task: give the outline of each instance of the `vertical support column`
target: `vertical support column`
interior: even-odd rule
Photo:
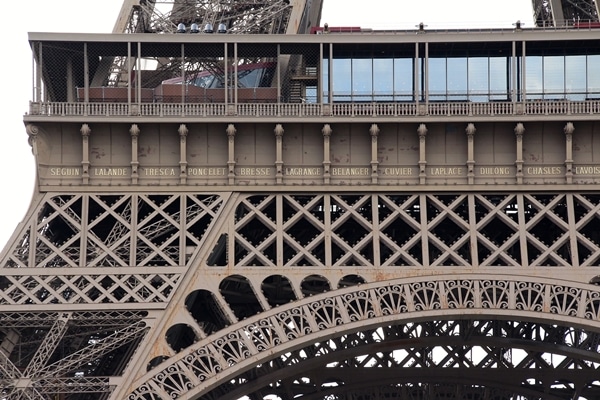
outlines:
[[[284,195],[282,194],[275,195],[276,213],[276,256],[275,265],[278,267],[283,267],[285,262],[284,255],[284,227],[283,229],[284,221],[284,215],[283,211],[284,203]]]
[[[469,123],[466,129],[468,149],[467,162],[466,161],[467,167],[467,174],[468,184],[474,184],[474,168],[475,164],[474,155],[474,135],[476,130],[473,123]]]
[[[521,59],[521,67],[520,71],[521,87],[520,86],[521,91],[522,113],[525,113],[525,106],[527,98],[527,94],[526,87],[527,83],[525,70],[527,72],[526,59],[527,59],[526,54],[526,42],[524,41],[522,42]]]
[[[139,176],[138,171],[139,166],[138,155],[138,142],[140,131],[137,124],[132,124],[130,129],[131,139],[131,183],[135,185],[138,184],[138,180]]]
[[[380,131],[377,124],[372,124],[370,129],[371,141],[371,184],[378,184],[378,163],[379,165],[378,158],[378,135]]]
[[[277,84],[276,82],[277,92],[277,99],[276,103],[278,104],[277,111],[277,115],[280,116],[281,114],[281,107],[278,105],[281,103],[282,89],[281,69],[282,67],[281,46],[278,42],[277,47],[277,57],[276,74],[276,78]]]
[[[427,176],[426,171],[426,167],[427,163],[426,158],[426,139],[427,129],[425,124],[420,124],[417,130],[419,138],[419,184],[425,184]]]
[[[274,130],[276,141],[276,159],[275,163],[276,171],[276,184],[283,184],[283,170],[282,149],[282,141],[284,130],[281,124],[277,124]]]
[[[471,262],[473,268],[479,268],[478,242],[478,236],[477,221],[475,195],[473,194],[468,194],[467,198],[469,214],[468,216],[469,220],[470,242],[470,246]]]
[[[516,176],[517,184],[523,184],[523,168],[524,164],[523,155],[523,137],[525,129],[522,123],[518,123],[514,129],[516,136]]]
[[[142,64],[142,57],[141,42],[137,42],[137,58],[136,63],[137,63],[135,80],[136,84],[136,96],[138,105],[137,114],[139,116],[142,99],[142,69],[141,62]]]
[[[429,115],[428,107],[429,109],[429,51],[428,42],[425,42],[425,46],[424,67],[424,85],[423,89],[425,97],[425,101],[426,109],[425,113]]]
[[[127,45],[127,96],[128,106],[131,111],[132,93],[132,89],[133,85],[132,78],[132,70],[133,68],[132,63],[132,59],[131,42],[128,42]]]
[[[187,146],[187,138],[188,130],[185,124],[181,124],[178,131],[180,138],[180,163],[179,161],[180,169],[180,184],[187,184],[187,154],[186,150]]]
[[[75,102],[74,93],[76,90],[73,77],[73,59],[70,55],[65,61],[66,73],[66,91],[67,96],[66,101],[69,102]],[[63,107],[62,112],[62,116],[65,116],[65,110]]]
[[[427,195],[422,193],[418,195],[420,211],[419,221],[421,226],[420,233],[421,240],[422,262],[422,267],[429,267],[430,263],[429,252],[429,235],[430,235],[427,217]]]
[[[84,115],[87,115],[87,112],[88,108],[87,103],[89,103],[89,65],[88,48],[87,43],[88,42],[84,43],[84,101],[86,105],[84,109]],[[75,90],[77,90],[76,87]]]
[[[381,255],[380,222],[383,218],[383,216],[380,216],[380,211],[379,196],[376,194],[372,194],[371,197],[372,209],[371,216],[372,220],[372,224],[373,252],[373,267],[377,268],[381,266]]]
[[[36,56],[35,52],[36,48],[35,45],[33,48],[35,53],[32,55],[35,68],[35,85],[34,90],[33,97],[35,101],[41,103],[42,101],[42,78],[43,56],[43,48],[41,41],[38,45],[37,60],[40,60],[36,63]]]
[[[323,72],[322,68],[324,64],[323,59],[324,58],[323,43],[320,43],[319,48],[319,60],[317,70],[317,99],[322,111],[323,109]]]
[[[185,107],[183,106],[186,102],[186,95],[188,82],[187,84],[186,80],[186,76],[185,72],[186,72],[185,52],[185,48],[183,42],[181,45],[181,68],[180,73],[182,77],[181,94],[181,105],[182,103],[181,112],[182,116],[186,115],[185,114]]]
[[[421,95],[420,90],[420,83],[421,75],[420,77],[419,59],[420,55],[419,50],[419,44],[417,41],[415,44],[415,56],[413,64],[413,72],[414,78],[413,83],[414,97],[414,101],[418,110],[419,110],[420,96]],[[421,112],[417,111],[419,114]]]
[[[330,141],[332,130],[329,124],[325,124],[322,130],[323,137],[324,141],[324,147],[323,174],[324,184],[330,184],[330,180],[331,176],[330,171],[331,164],[330,157]]]
[[[517,64],[516,43],[514,40],[512,43],[511,66],[511,77],[512,77],[510,85],[511,85],[510,91],[511,101],[513,103],[513,107],[516,103],[518,98],[518,81]]]
[[[570,184],[573,183],[573,140],[574,126],[572,122],[568,122],[564,128],[565,138],[566,154],[566,158],[565,162],[566,172],[565,176],[566,180],[566,183]]]
[[[90,164],[89,157],[89,137],[91,133],[91,129],[89,128],[88,124],[82,124],[80,130],[82,137],[82,182],[85,186],[89,184],[89,168]]]
[[[233,124],[229,124],[226,130],[227,135],[228,139],[228,159],[227,163],[228,167],[228,184],[232,185],[235,184],[235,164],[236,166],[235,157],[235,138],[236,130]]]

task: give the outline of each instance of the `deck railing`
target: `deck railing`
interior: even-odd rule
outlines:
[[[576,101],[561,100],[557,101],[497,102],[441,102],[419,103],[342,103],[326,104],[304,103],[240,103],[236,104],[212,103],[126,103],[36,102],[30,103],[29,115],[36,116],[60,117],[71,116],[103,116],[110,117],[133,116],[162,117],[176,116],[205,117],[232,117],[237,116],[276,117],[318,117],[322,116],[341,117],[371,117],[476,116],[546,115],[571,115],[600,114],[600,99],[596,100]]]

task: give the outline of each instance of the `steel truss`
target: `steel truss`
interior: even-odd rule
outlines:
[[[596,0],[532,0],[534,13],[534,19],[537,26],[553,27],[574,26],[590,27],[589,23],[599,23],[598,6]]]
[[[138,377],[138,389],[130,399],[168,398],[175,392],[198,390],[198,376],[212,377],[219,371],[228,371],[221,388],[202,392],[211,399],[248,390],[258,398],[270,390],[323,398],[326,386],[336,398],[403,396],[416,399],[439,398],[448,390],[482,399],[505,398],[516,395],[537,399],[539,379],[554,388],[553,363],[543,365],[547,353],[565,362],[565,369],[595,369],[598,295],[593,285],[564,286],[565,280],[577,274],[591,278],[600,262],[600,237],[596,229],[600,216],[600,194],[559,192],[528,193],[400,193],[396,192],[348,193],[320,193],[308,192],[259,194],[247,193],[61,193],[42,196],[3,254],[0,299],[1,381],[14,398],[48,398],[58,393],[70,393],[68,399],[103,398],[113,392],[116,399],[127,395],[109,379],[125,374]],[[328,375],[332,363],[349,365],[366,356],[368,369],[385,347],[360,347],[362,353],[350,356],[339,352],[329,364],[310,366],[321,373],[313,376],[302,371],[279,382],[267,365],[285,366],[285,360],[261,359],[261,369],[254,372],[240,364],[257,360],[254,348],[262,350],[302,338],[296,347],[311,355],[317,345],[335,337],[350,344],[355,334],[413,324],[425,330],[423,318],[452,326],[442,315],[455,315],[457,320],[470,319],[450,311],[397,323],[412,306],[416,310],[474,310],[484,307],[498,326],[504,318],[542,333],[537,339],[521,330],[486,336],[474,329],[478,342],[446,342],[445,335],[433,335],[421,350],[404,350],[402,368],[413,364],[435,348],[435,355],[446,354],[444,362],[424,361],[420,369],[507,368],[513,372],[525,367],[551,371],[525,382],[507,381],[502,385],[478,382],[480,372],[460,372],[472,379],[449,386],[427,378],[416,382],[404,368],[405,381],[387,385],[355,388],[345,394],[342,387],[315,380]],[[340,293],[369,285],[388,285],[384,281],[410,275],[436,275],[442,272],[461,274],[488,271],[489,275],[476,281],[469,275],[446,284],[430,278],[404,286],[384,304],[368,303],[385,292],[367,290],[342,299]],[[586,327],[576,353],[560,352],[546,345],[549,335],[564,325]],[[192,375],[166,375],[160,372],[194,350],[195,354],[222,354],[215,359],[190,358]],[[597,390],[593,380],[574,380],[551,393],[556,396]],[[494,274],[539,275],[551,269],[554,276],[563,276],[563,286],[537,278],[524,278],[512,283]],[[504,346],[536,362],[502,366]],[[259,343],[235,349],[232,337],[260,332]],[[250,388],[240,384],[264,373],[271,379]],[[487,361],[469,364],[466,360],[482,347]],[[523,340],[529,335],[529,345],[510,346],[501,339]],[[386,319],[387,323],[368,328],[365,319]],[[306,304],[287,314],[282,310],[299,300]],[[325,338],[315,338],[313,332],[336,328]],[[255,318],[258,325],[231,328]],[[470,323],[484,330],[484,320],[473,319]],[[332,312],[340,302],[352,308]],[[203,340],[213,344],[201,351],[198,346]],[[549,310],[555,317],[533,318]],[[400,354],[395,347],[382,360]],[[240,385],[224,384],[235,375]],[[521,371],[506,374],[513,379],[523,375]],[[322,302],[310,303],[316,296],[323,297]],[[307,312],[313,317],[293,317]],[[412,294],[401,302],[401,293]],[[344,382],[355,381],[349,374]]]

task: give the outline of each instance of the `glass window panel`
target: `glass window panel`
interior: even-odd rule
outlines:
[[[373,59],[373,83],[374,101],[389,102],[393,101],[394,87],[394,59]]]
[[[352,81],[352,64],[350,59],[334,59],[332,69],[332,83],[333,101],[344,101],[346,102],[351,101]]]
[[[565,56],[565,86],[567,98],[570,100],[576,100],[578,101],[585,100],[586,84],[586,56],[581,55],[579,56]]]
[[[528,99],[542,99],[543,95],[543,61],[542,57],[538,56],[527,56],[526,59],[525,66],[526,70],[525,74],[526,86],[526,93]]]
[[[600,55],[590,55],[587,59],[587,88],[588,93],[586,97],[595,99],[600,98]]]
[[[429,93],[429,99],[435,101],[443,101],[447,100],[446,89],[446,58],[430,58],[429,61],[428,73],[429,85],[428,89]]]
[[[449,58],[447,61],[447,84],[448,100],[453,101],[463,101],[467,99],[467,58]]]
[[[354,59],[352,63],[352,93],[353,101],[373,101],[373,68],[372,59]]]
[[[317,95],[318,91],[316,86],[307,86],[305,91],[306,93],[306,97],[305,99],[306,103],[317,103],[318,100]]]
[[[468,58],[468,93],[470,101],[484,102],[489,100],[489,67],[488,58]]]
[[[403,58],[405,59],[394,59],[394,93],[396,101],[413,101],[413,59]]]
[[[490,100],[500,101],[509,99],[509,87],[508,74],[509,58],[505,57],[489,57],[489,80]]]
[[[543,75],[544,97],[546,99],[565,99],[564,90],[564,78],[565,74],[564,65],[564,56],[545,56],[543,59]]]
[[[322,75],[322,80],[323,84],[322,89],[323,90],[322,97],[324,103],[329,103],[330,100],[329,95],[329,59],[325,58],[324,60],[323,58]]]

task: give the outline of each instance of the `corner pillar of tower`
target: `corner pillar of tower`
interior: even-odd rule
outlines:
[[[550,0],[550,2],[552,17],[553,26],[560,26],[564,25],[565,21],[564,12],[563,13],[562,1],[564,0]]]
[[[289,20],[286,32],[287,34],[306,33],[310,32],[310,27],[319,25],[322,11],[323,0],[293,0],[291,3],[293,7]]]

